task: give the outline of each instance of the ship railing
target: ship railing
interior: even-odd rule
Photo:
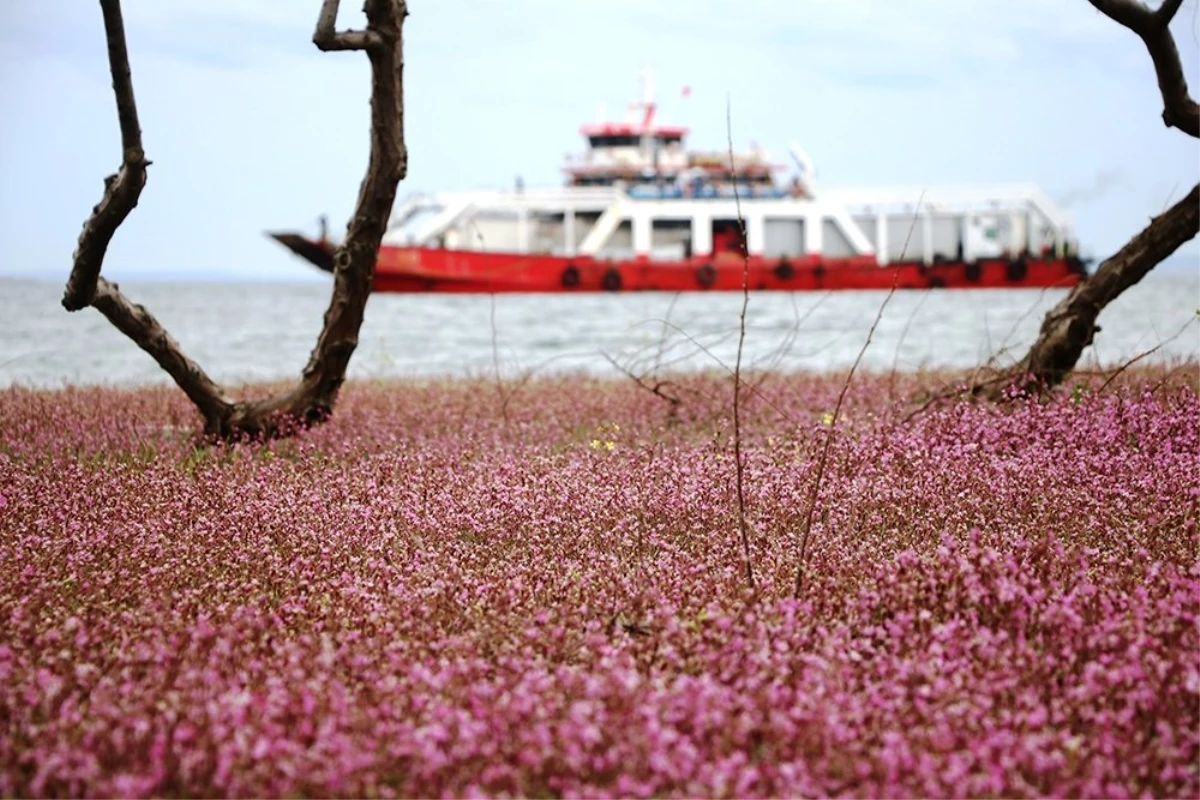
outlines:
[[[839,188],[829,189],[823,194],[826,198],[854,210],[885,211],[898,209],[903,211],[921,213],[922,209],[939,212],[984,213],[1016,208],[1034,210],[1058,231],[1067,232],[1074,228],[1069,213],[1060,208],[1034,184],[968,184],[955,186],[935,186]]]
[[[398,230],[403,227],[417,214],[430,207],[430,196],[423,194],[414,194],[405,198],[398,206],[394,208],[388,225],[388,231]]]
[[[402,211],[409,217],[418,211],[439,211],[443,209],[469,204],[480,210],[541,212],[588,211],[602,211],[614,204],[628,199],[628,194],[614,187],[566,187],[540,189],[456,192],[449,192],[416,197],[402,205],[398,212]],[[392,227],[404,223],[399,212],[393,216]]]
[[[427,222],[412,234],[415,242],[426,242],[441,234],[455,225],[460,220],[470,212],[474,210],[473,204],[465,199],[453,204],[448,204],[440,208],[436,214],[426,221]]]
[[[1036,186],[1031,184],[974,184],[970,185],[930,187],[884,187],[831,189],[824,196],[847,209],[856,218],[910,215],[922,225],[923,259],[927,264],[933,260],[931,222],[932,218],[948,216],[966,217],[1007,216],[1020,215],[1038,219],[1044,233],[1036,235],[1040,241],[1045,234],[1050,234],[1054,252],[1065,252],[1074,245],[1074,227],[1069,213],[1061,209]],[[997,246],[997,252],[1018,252],[1024,247],[1033,247],[1033,228],[1015,228],[1008,242]],[[881,266],[889,260],[885,250],[880,259]]]
[[[705,185],[698,187],[662,186],[648,185],[632,187],[628,192],[629,197],[636,200],[645,199],[684,199],[693,200],[716,199],[732,199],[736,197],[743,199],[785,199],[792,195],[787,188],[772,187],[740,186],[735,193],[733,187],[721,187],[710,185]]]
[[[445,202],[455,202],[465,199],[479,207],[495,207],[500,208],[513,207],[560,209],[571,207],[602,207],[627,197],[626,193],[615,187],[549,187],[536,189],[459,192],[447,193],[436,197]]]
[[[520,229],[527,234],[530,214],[540,213],[599,213],[602,219],[613,216],[614,210],[627,207],[630,195],[616,187],[563,187],[514,190],[451,192],[410,196],[403,201],[394,213],[385,237],[385,243],[404,246],[434,241],[469,215],[501,213],[518,217]]]

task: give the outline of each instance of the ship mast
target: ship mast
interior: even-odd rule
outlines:
[[[642,105],[644,113],[642,125],[643,130],[648,133],[652,123],[656,108],[654,97],[654,88],[652,68],[648,65],[643,68],[641,75],[641,79],[643,91]]]
[[[648,158],[650,165],[647,169],[653,172],[654,177],[658,178],[659,164],[657,143],[652,131],[652,124],[656,109],[654,98],[654,88],[652,68],[647,64],[641,72],[641,79],[643,92],[642,103],[643,117],[641,125],[641,150]]]

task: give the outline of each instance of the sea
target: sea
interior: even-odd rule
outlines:
[[[461,377],[510,379],[567,374],[651,376],[659,373],[734,370],[741,337],[741,370],[841,371],[853,365],[878,318],[859,369],[865,371],[964,369],[983,364],[1005,366],[1016,362],[1034,340],[1045,313],[1065,295],[1065,290],[911,290],[810,293],[759,292],[554,295],[373,295],[347,375],[352,380]],[[124,294],[154,314],[188,355],[217,381],[232,385],[297,377],[315,344],[330,297],[331,282],[127,280],[119,283]],[[19,386],[48,389],[88,385],[135,386],[170,383],[156,363],[92,308],[69,314],[61,305],[62,281],[0,277],[0,388]],[[1200,272],[1190,270],[1152,273],[1111,303],[1099,317],[1100,331],[1081,365],[1108,369],[1140,357],[1142,363],[1179,363],[1200,358]]]

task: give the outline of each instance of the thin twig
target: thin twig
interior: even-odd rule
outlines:
[[[664,324],[670,327],[694,345],[702,352],[712,358],[714,362],[732,376],[736,375],[735,370],[724,362],[708,347],[678,325],[664,321]],[[762,392],[758,391],[755,385],[752,383],[745,386],[750,394],[758,397],[779,414],[782,419],[792,424],[796,424],[797,420]]]
[[[922,297],[917,306],[907,320],[899,338],[893,358],[892,370],[889,382],[889,403],[892,400],[899,352],[911,324],[912,319],[928,297],[930,292],[926,292]],[[913,217],[908,228],[902,248],[900,260],[904,260],[909,246],[925,191],[923,188],[915,207]]]
[[[827,458],[833,441],[842,405],[854,375],[871,341],[886,307],[895,293],[898,285],[899,272],[893,270],[893,281],[892,286],[877,312],[866,339],[855,360],[839,393],[822,448],[808,501],[808,506],[798,556],[794,589],[794,597],[798,599],[802,591],[807,557],[807,546],[810,538],[815,509],[827,462]],[[923,200],[925,191],[923,189],[914,209],[913,216],[902,250],[901,259],[905,257]]]
[[[732,141],[730,100],[727,95],[727,138],[734,195],[741,238],[743,261],[742,289],[743,297],[739,323],[739,337],[734,372],[733,418],[734,424],[734,446],[739,528],[748,583],[752,591],[756,589],[749,545],[743,484],[744,478],[744,469],[741,449],[740,424],[740,370],[745,331],[745,320],[749,297],[748,286],[748,271],[749,267],[747,234],[740,204]]]
[[[673,296],[664,317],[663,324],[659,339],[658,348],[655,357],[653,371],[657,372],[661,367],[667,331],[667,322],[669,322],[672,311],[681,294],[680,292],[676,292]]]
[[[1163,346],[1172,342],[1183,334],[1192,324],[1196,320],[1190,317],[1179,329],[1175,334],[1151,348],[1135,356],[1123,364],[1105,380],[1097,390],[1097,394],[1101,393],[1107,388],[1110,383],[1131,366],[1136,363],[1160,350]]]
[[[925,402],[902,419],[900,424],[906,424],[939,402],[958,396],[966,394],[977,394],[996,384],[1007,382],[1010,378],[1009,373],[1005,372],[991,378],[977,382],[974,376],[978,374],[978,368],[972,372],[972,379],[955,386],[944,388],[927,398]]]
[[[806,560],[807,547],[810,536],[818,493],[822,482],[828,455],[834,436],[842,405],[856,370],[871,341],[878,324],[888,303],[896,291],[899,273],[895,272],[893,279],[893,285],[882,303],[870,328],[867,337],[850,370],[838,396],[819,459],[817,470],[810,492],[805,524],[802,534],[795,581],[794,597],[798,599],[802,591]]]
[[[1040,289],[1036,298],[1027,308],[1013,323],[997,347],[983,364],[977,366],[972,374],[970,389],[973,395],[978,395],[987,389],[987,386],[997,383],[997,381],[991,381],[986,384],[976,384],[974,379],[984,370],[999,364],[1000,358],[1011,350],[1009,343],[1023,323],[1028,319],[1039,306],[1046,295],[1055,286],[1045,286]]]
[[[902,330],[895,349],[893,357],[893,361],[889,378],[889,386],[888,395],[889,403],[893,402],[895,394],[895,384],[900,352],[904,341],[911,326],[912,321],[930,295],[932,290],[925,292],[908,318]]]
[[[501,378],[498,348],[498,335],[495,320],[495,293],[489,293],[490,308],[489,320],[490,324],[491,344],[496,389],[500,400],[501,412],[503,423],[507,427],[509,423],[507,408],[508,402],[503,386]]]
[[[663,391],[664,387],[671,386],[672,381],[656,380],[652,386],[641,376],[636,375],[630,370],[620,364],[607,353],[601,354],[612,366],[634,382],[640,388],[656,396],[668,403],[670,407],[668,414],[669,418],[675,419],[677,415],[677,410],[682,402],[681,398]]]
[[[824,302],[832,296],[832,292],[827,291],[809,308],[801,315],[795,305],[795,294],[788,294],[793,306],[794,320],[786,335],[777,350],[768,360],[760,379],[750,385],[756,389],[760,387],[774,371],[778,369],[783,359],[791,350],[802,326],[808,319]]]

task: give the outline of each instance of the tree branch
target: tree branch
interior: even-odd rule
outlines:
[[[213,382],[201,368],[184,354],[177,343],[144,306],[130,302],[119,290],[119,286],[99,277],[92,305],[114,325],[146,352],[169,374],[203,415],[209,432],[215,432],[219,420],[231,413],[233,405],[225,396],[220,386]]]
[[[345,31],[339,33],[335,31],[336,21],[340,0],[323,0],[313,37],[314,44],[323,51],[367,50],[384,47],[385,42],[378,34],[371,30],[363,31]]]
[[[1182,0],[1165,0],[1156,13],[1160,25],[1164,28],[1168,26],[1175,16],[1182,4]]]
[[[1200,233],[1200,183],[1190,193],[1151,223],[1110,258],[1106,259],[1088,279],[1074,287],[1068,295],[1045,316],[1037,339],[1021,362],[1008,373],[1027,391],[1058,385],[1072,369],[1099,329],[1094,323],[1102,309],[1127,289],[1136,284],[1158,264]],[[1003,381],[986,387],[986,394],[993,399],[1000,399],[1010,381]]]
[[[1164,105],[1162,117],[1165,125],[1176,128],[1193,137],[1200,138],[1200,107],[1190,96],[1178,49],[1169,27],[1183,0],[1165,0],[1155,12],[1138,0],[1088,0],[1097,10],[1137,34],[1143,41],[1153,62]]]
[[[1095,322],[1104,308],[1200,232],[1200,184],[1184,198],[1158,217],[1098,267],[1094,274],[1085,278],[1045,315],[1037,337],[1021,361],[995,378],[979,383],[972,377],[969,392],[972,397],[982,395],[992,400],[1003,400],[1012,388],[1024,393],[1048,390],[1060,384],[1076,365],[1084,350],[1091,345],[1100,328]],[[1155,11],[1139,0],[1089,0],[1093,7],[1112,20],[1136,33],[1146,46],[1153,62],[1164,106],[1162,117],[1167,127],[1174,127],[1200,139],[1200,108],[1190,97],[1176,44],[1169,27],[1183,0],[1163,0]]]
[[[403,121],[403,19],[408,16],[406,0],[366,0],[364,7],[368,21],[368,34],[379,44],[366,50],[372,69],[371,116],[371,144],[367,170],[344,242],[335,250],[333,258],[334,290],[319,339],[296,389],[283,401],[293,415],[306,420],[317,420],[329,412],[344,380],[346,368],[358,342],[358,334],[371,288],[379,249],[393,208],[398,184],[408,173]],[[332,15],[336,14],[337,0],[324,0],[318,27],[331,25]]]
[[[232,402],[195,362],[190,360],[160,323],[143,307],[126,300],[116,285],[99,277],[108,242],[136,204],[146,180],[146,168],[121,15],[120,0],[101,0],[123,147],[121,172],[107,179],[104,197],[85,223],[63,301],[69,311],[91,305],[157,361],[202,413],[206,434],[227,438],[245,435],[282,436],[329,417],[356,345],[372,283],[378,254],[399,184],[407,173],[407,153],[403,137],[402,24],[407,14],[406,0],[365,0],[368,31],[334,34],[338,0],[323,0],[314,41],[321,50],[365,49],[372,66],[371,143],[366,173],[345,241],[333,254],[334,288],[319,339],[299,382],[290,390],[261,400]]]
[[[62,303],[68,311],[76,311],[88,306],[95,295],[102,264],[109,244],[117,229],[136,205],[147,179],[146,168],[149,164],[143,149],[119,0],[100,0],[106,33],[108,55],[122,138],[123,158],[118,173],[105,179],[105,190],[101,200],[83,226],[73,258],[73,267],[66,286]]]

